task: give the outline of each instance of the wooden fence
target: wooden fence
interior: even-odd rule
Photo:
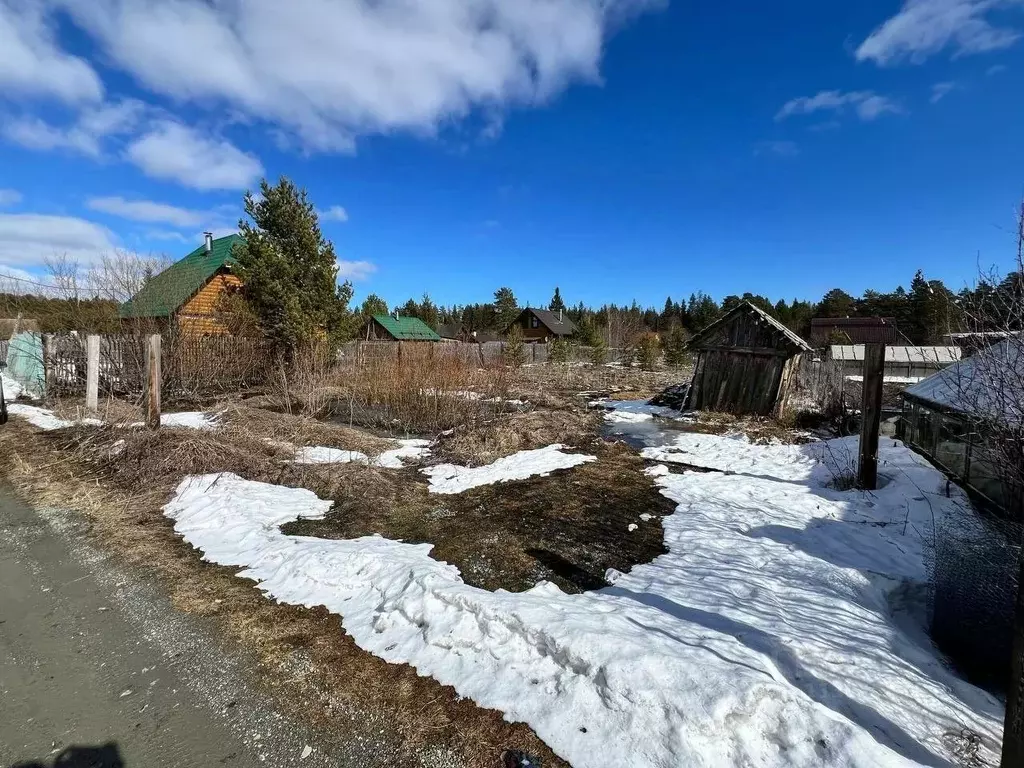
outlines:
[[[444,341],[440,343],[421,342],[369,341],[353,341],[343,346],[341,353],[342,357],[358,365],[370,364],[376,361],[429,356],[445,356],[460,360],[470,365],[487,366],[501,364],[505,359],[507,343],[502,341],[476,343],[472,342]],[[542,364],[550,361],[553,345],[545,343],[523,344],[524,364]],[[566,362],[590,362],[593,358],[593,348],[576,345],[569,345],[565,348]],[[605,353],[605,362],[629,363],[633,358],[633,350],[621,349],[607,349]]]
[[[170,337],[163,338],[161,357],[164,396],[199,396],[243,390],[264,385],[273,374],[276,363],[268,345],[264,341],[232,337]],[[140,395],[145,390],[145,355],[146,337],[139,335],[108,335],[99,338],[99,389],[105,393],[132,397]],[[82,394],[86,387],[87,363],[86,337],[75,334],[44,336],[43,350],[48,392],[60,395]]]

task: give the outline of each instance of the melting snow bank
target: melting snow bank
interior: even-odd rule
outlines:
[[[809,446],[752,446],[737,440],[697,436],[709,461],[747,468],[747,475],[689,473],[672,476],[663,465],[649,470],[678,511],[664,520],[667,554],[624,575],[610,572],[611,588],[572,596],[545,582],[524,593],[489,592],[463,584],[457,568],[431,559],[428,544],[413,545],[372,537],[343,541],[285,536],[278,527],[293,519],[322,517],[332,505],[308,491],[245,481],[233,475],[196,476],[183,481],[165,511],[183,537],[214,563],[237,566],[267,594],[285,603],[329,608],[361,647],[393,663],[406,663],[514,721],[524,721],[574,768],[662,768],[737,765],[864,768],[955,764],[947,739],[967,727],[982,737],[981,758],[995,762],[1003,710],[998,700],[952,675],[932,648],[903,633],[892,616],[888,595],[904,581],[923,579],[922,546],[931,539],[932,515],[957,514],[964,497],[945,498],[943,477],[901,444],[886,443],[881,452],[888,485],[874,495],[825,489]],[[832,441],[833,451],[849,451],[851,441]]]
[[[301,464],[336,464],[358,462],[384,468],[399,469],[405,467],[405,460],[415,460],[424,458],[430,454],[429,446],[432,443],[428,440],[411,439],[396,441],[398,447],[385,451],[373,459],[361,452],[326,447],[312,446],[296,448],[294,462]]]
[[[525,479],[535,476],[545,476],[556,470],[565,469],[596,460],[594,456],[564,453],[559,443],[544,448],[520,452],[498,460],[491,464],[473,468],[447,464],[424,468],[420,471],[430,477],[430,492],[441,494],[457,494],[476,487],[502,482]]]
[[[21,403],[8,403],[9,414],[23,418],[41,430],[50,431],[79,425],[94,426],[103,426],[103,421],[93,418],[85,418],[74,421],[59,418],[50,410]],[[186,428],[204,430],[218,429],[219,424],[215,415],[198,412],[182,412],[180,413],[166,413],[161,415],[161,425],[170,428]],[[143,422],[128,424],[128,428],[140,428],[144,426]]]
[[[18,403],[7,403],[8,415],[21,417],[39,429],[49,431],[75,426],[75,422],[64,420],[57,417],[52,411],[35,406]]]
[[[2,388],[4,396],[7,402],[15,400],[24,394],[28,396],[20,382],[17,381],[0,371],[0,385]]]

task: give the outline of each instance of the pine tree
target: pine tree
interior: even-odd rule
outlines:
[[[238,223],[243,240],[235,245],[234,256],[237,261],[245,298],[257,317],[261,330],[274,345],[290,359],[299,345],[326,336],[334,341],[342,341],[355,335],[357,321],[347,309],[352,295],[352,283],[337,284],[338,266],[333,244],[322,236],[316,212],[304,189],[299,189],[284,176],[272,187],[265,179],[261,182],[259,199],[248,191],[243,199],[247,218]]]
[[[520,309],[515,296],[511,289],[507,287],[501,287],[494,293],[494,307],[496,315],[496,326],[500,332],[504,332],[513,323],[520,313]]]
[[[517,325],[513,325],[507,334],[503,349],[503,361],[506,366],[514,368],[522,367],[526,360],[526,355],[525,342],[521,328]]]
[[[360,309],[360,313],[365,320],[375,315],[383,315],[388,314],[389,310],[386,302],[376,294],[369,294],[363,302]]]
[[[566,306],[560,294],[559,287],[556,286],[553,296],[549,304],[549,310],[553,312],[563,312],[566,310]]]
[[[425,293],[421,302],[417,316],[425,323],[432,328],[436,328],[439,323],[439,313],[437,308],[427,293]]]
[[[679,367],[685,364],[689,357],[687,346],[689,336],[680,324],[676,323],[672,327],[667,335],[663,345],[665,361],[666,365],[673,367]]]

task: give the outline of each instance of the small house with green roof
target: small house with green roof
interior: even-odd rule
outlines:
[[[416,341],[439,342],[441,337],[423,321],[414,317],[401,316],[397,317],[385,314],[378,314],[371,317],[367,324],[365,338],[370,341]]]
[[[235,271],[236,264],[233,254],[233,246],[243,240],[236,234],[214,239],[210,233],[205,233],[205,243],[170,267],[149,279],[139,292],[119,308],[119,317],[126,322],[144,320],[155,321],[160,327],[174,325],[183,334],[196,336],[227,335],[231,332],[223,308],[223,297],[239,289],[242,284]]]

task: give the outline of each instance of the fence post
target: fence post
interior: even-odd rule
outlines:
[[[99,365],[100,359],[100,336],[92,334],[87,336],[86,341],[87,370],[86,375],[86,410],[89,415],[96,416],[98,410]]]
[[[865,347],[863,378],[863,387],[858,480],[859,488],[866,490],[876,490],[877,484],[878,444],[879,440],[884,373],[885,345],[880,343],[867,343]]]
[[[41,346],[43,377],[42,383],[43,397],[48,397],[51,392],[51,385],[54,379],[53,372],[53,361],[54,343],[52,334],[43,334],[41,337]]]
[[[158,333],[148,336],[145,357],[146,383],[145,399],[146,407],[146,415],[145,420],[146,426],[152,429],[159,429],[161,418],[161,337]]]

